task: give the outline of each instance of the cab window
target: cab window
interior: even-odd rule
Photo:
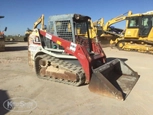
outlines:
[[[139,25],[139,18],[137,17],[131,17],[133,18],[129,18],[129,20],[128,27],[131,28],[137,28]]]

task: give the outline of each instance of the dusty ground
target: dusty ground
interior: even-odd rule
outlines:
[[[0,115],[5,115],[3,114],[12,115],[94,115],[152,115],[153,111],[152,106],[153,108],[153,55],[144,54],[132,52],[118,51],[117,49],[103,48],[108,57],[113,58],[122,58],[129,66],[140,74],[140,78],[135,86],[125,101],[121,101],[113,99],[107,97],[103,97],[90,92],[87,85],[80,87],[75,87],[67,85],[49,81],[43,80],[37,78],[34,73],[28,65],[27,60],[27,43],[18,43],[14,44],[6,44],[6,51],[0,53],[0,111]],[[19,97],[23,99],[27,98],[33,100],[37,106],[32,110],[24,112],[8,111],[2,107],[5,100],[15,98],[19,98]],[[26,105],[22,110],[26,109]]]

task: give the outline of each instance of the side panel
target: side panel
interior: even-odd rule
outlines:
[[[41,47],[41,42],[40,44],[38,33],[34,32],[31,34],[30,35],[28,39],[28,61],[29,67],[30,65],[33,69],[34,67],[34,59],[36,54],[40,51]]]
[[[153,28],[152,28],[149,34],[148,39],[148,40],[153,41]]]
[[[138,38],[139,36],[139,29],[137,28],[129,28],[131,29],[127,28],[125,32],[125,38]]]

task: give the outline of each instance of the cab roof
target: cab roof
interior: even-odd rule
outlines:
[[[79,14],[62,14],[60,15],[54,15],[49,17],[49,20],[53,20],[57,21],[64,20],[69,20],[73,19],[73,21],[80,22],[84,22],[89,20],[90,18],[91,20],[91,17]]]

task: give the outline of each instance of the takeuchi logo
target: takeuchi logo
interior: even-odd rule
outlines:
[[[18,112],[25,112],[30,111],[36,108],[37,107],[37,103],[35,101],[28,98],[22,97],[15,97],[17,98],[13,98],[6,100],[3,102],[3,106],[6,110]]]

